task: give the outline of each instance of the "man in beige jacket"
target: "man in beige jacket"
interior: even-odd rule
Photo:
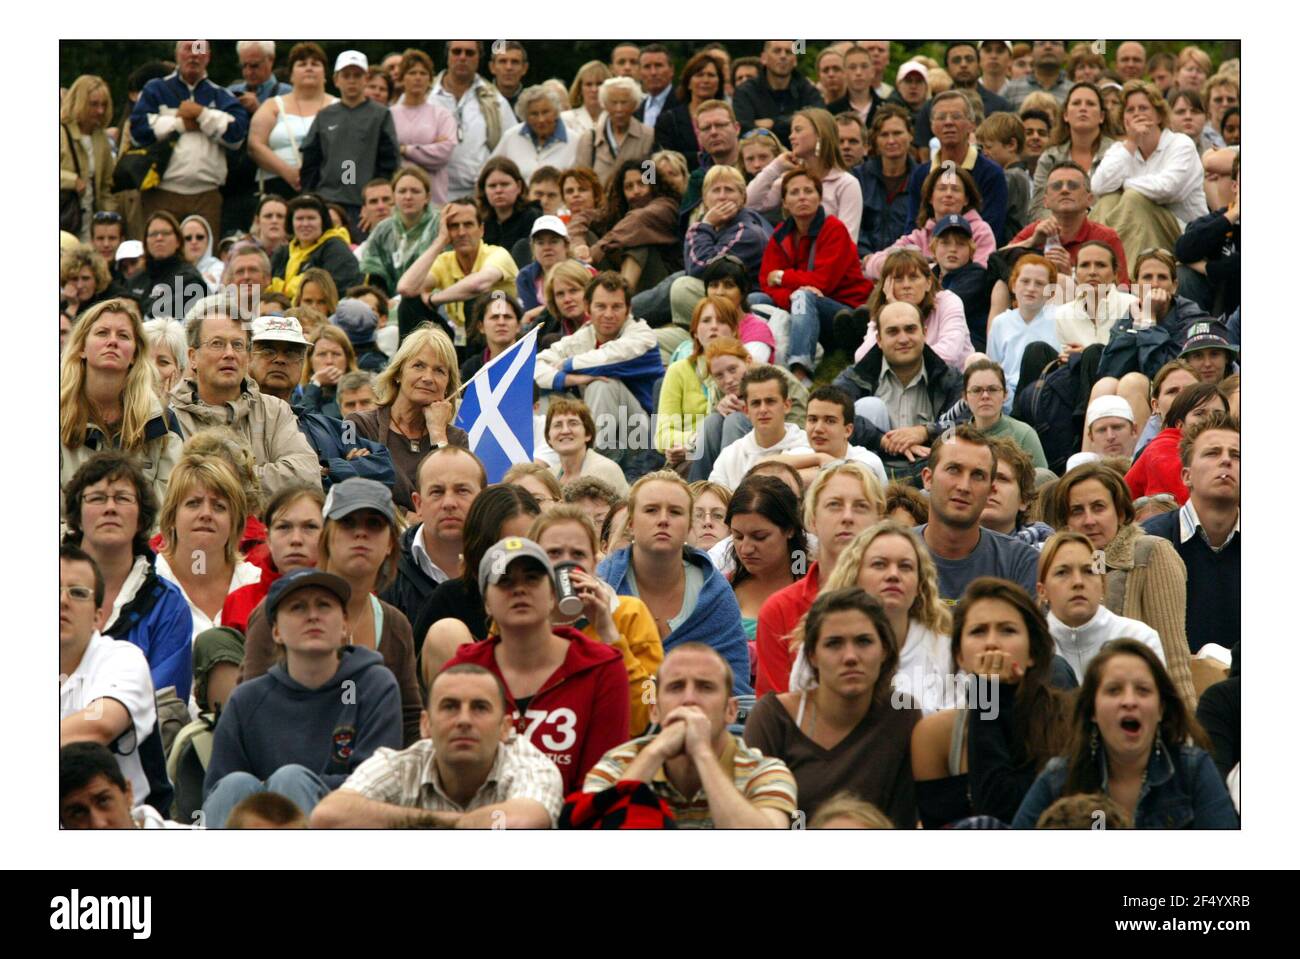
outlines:
[[[171,392],[171,405],[186,440],[198,431],[211,426],[229,426],[250,444],[263,494],[269,497],[288,485],[303,483],[319,488],[321,472],[317,456],[299,430],[292,408],[283,401],[260,392],[252,379],[247,377],[250,357],[248,335],[239,322],[222,313],[209,313],[190,320],[187,332],[191,378],[182,379]]]

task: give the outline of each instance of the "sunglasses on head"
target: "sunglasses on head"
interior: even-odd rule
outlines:
[[[741,142],[755,137],[767,137],[779,142],[775,133],[765,128],[757,127],[743,134],[740,138]]]
[[[93,214],[92,219],[92,223],[100,224],[109,223],[121,223],[125,221],[121,213],[109,211],[100,211]]]

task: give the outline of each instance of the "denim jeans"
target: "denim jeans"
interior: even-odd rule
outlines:
[[[275,792],[291,800],[309,818],[315,805],[331,791],[317,774],[301,765],[292,764],[281,767],[264,782],[248,772],[233,772],[221,778],[203,803],[203,813],[207,828],[224,828],[231,811],[248,796],[263,792]]]
[[[688,480],[692,482],[708,479],[717,458],[726,446],[752,431],[752,423],[744,413],[736,412],[724,417],[715,412],[708,415],[701,424],[697,434],[696,447],[689,467]]]
[[[814,367],[814,358],[819,340],[829,344],[832,331],[832,320],[839,311],[850,308],[828,297],[818,296],[805,290],[798,290],[791,297],[791,319],[789,352],[787,366],[801,365],[811,373]]]

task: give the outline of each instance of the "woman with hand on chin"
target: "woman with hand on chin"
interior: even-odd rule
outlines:
[[[912,735],[911,754],[920,818],[925,828],[939,828],[972,816],[989,816],[1009,824],[1040,771],[1064,747],[1068,726],[1063,698],[1049,686],[1055,646],[1043,616],[1020,586],[992,577],[980,577],[971,582],[955,610],[951,645],[954,661],[967,678],[963,704],[921,719]],[[1012,695],[1000,694],[1009,686]]]
[[[808,108],[795,113],[790,126],[790,149],[777,156],[747,185],[745,205],[760,212],[778,209],[784,199],[784,178],[790,171],[801,170],[818,177],[822,185],[821,204],[827,216],[833,216],[844,225],[856,248],[856,240],[862,217],[862,193],[858,181],[848,173],[839,146],[838,134],[834,119],[829,112],[820,108]]]
[[[745,743],[786,763],[796,780],[801,808],[811,815],[825,801],[845,788],[884,811],[897,828],[913,828],[918,815],[909,757],[909,740],[920,715],[907,697],[898,705],[890,689],[900,654],[890,618],[880,601],[855,585],[822,593],[812,605],[803,626],[802,646],[810,674],[810,685],[798,691],[766,695],[752,710],[745,727]]]
[[[1048,539],[1040,555],[1038,577],[1038,598],[1047,610],[1047,620],[1059,655],[1066,660],[1077,677],[1082,677],[1091,661],[1106,643],[1121,638],[1137,640],[1149,647],[1163,665],[1164,655],[1159,636],[1154,629],[1142,622],[1116,615],[1101,605],[1105,581],[1095,561],[1092,543],[1082,534],[1061,531]]]
[[[394,503],[408,514],[414,510],[411,495],[418,485],[418,464],[433,448],[450,445],[468,448],[468,435],[452,424],[460,381],[455,349],[444,332],[427,323],[405,338],[388,366],[376,379],[375,390],[379,405],[375,410],[350,413],[346,419],[355,423],[359,435],[384,445],[390,450],[397,479],[392,492]]]
[[[1076,698],[1069,751],[1049,762],[1024,799],[1012,823],[1013,828],[1033,828],[1044,811],[1059,798],[1082,793],[1104,793],[1131,815],[1137,829],[1233,829],[1240,824],[1227,789],[1210,755],[1208,738],[1182,701],[1158,657],[1147,645],[1132,639],[1116,639],[1099,652],[1090,663]]]

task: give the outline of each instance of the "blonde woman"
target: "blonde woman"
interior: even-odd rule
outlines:
[[[609,67],[601,61],[595,60],[584,63],[578,70],[568,92],[571,109],[562,112],[560,118],[567,128],[569,136],[576,139],[595,128],[602,114],[599,96],[600,87],[611,75]]]
[[[173,471],[159,519],[163,545],[156,559],[156,574],[179,587],[190,609],[193,629],[192,637],[221,623],[221,612],[228,594],[261,578],[261,568],[239,559],[238,547],[248,511],[245,493],[231,466],[216,457],[185,455]]]
[[[450,445],[468,448],[468,436],[463,430],[451,425],[457,405],[455,398],[460,388],[459,366],[454,346],[442,331],[427,322],[405,338],[388,366],[376,379],[375,390],[379,406],[374,410],[350,413],[346,418],[355,423],[359,435],[387,447],[391,454],[397,479],[392,491],[395,504],[405,514],[414,511],[411,495],[418,486],[418,464],[434,448]]]
[[[300,277],[300,282],[293,300],[293,307],[308,307],[318,310],[326,319],[335,312],[340,298],[337,285],[332,275],[325,269],[313,267],[303,271]]]
[[[83,313],[71,331],[63,356],[60,379],[60,486],[62,490],[82,463],[99,449],[116,448],[136,455],[160,502],[165,496],[171,471],[181,455],[181,437],[170,431],[158,393],[158,375],[149,359],[147,341],[138,309],[132,301],[121,298],[104,301]]]
[[[821,592],[858,585],[881,601],[899,643],[899,666],[893,682],[895,691],[909,695],[926,715],[955,705],[950,677],[955,673],[950,646],[951,617],[939,594],[937,569],[921,539],[911,528],[887,519],[863,531],[843,550]],[[791,677],[791,689],[807,688],[812,678],[802,646]]]
[[[188,347],[186,341],[184,324],[168,318],[157,318],[146,321],[143,325],[143,329],[148,356],[156,371],[159,381],[158,393],[164,405],[168,402],[168,395],[172,386],[184,378],[188,361]]]
[[[118,206],[111,187],[114,168],[113,150],[104,131],[110,121],[111,101],[109,88],[103,79],[94,75],[83,75],[76,79],[64,97],[60,109],[60,190],[74,190],[79,198],[81,211],[78,238],[83,242],[90,243],[93,215],[100,211],[118,211]]]
[[[259,517],[264,504],[262,488],[256,472],[256,463],[250,447],[240,435],[228,427],[214,426],[196,432],[186,441],[182,450],[182,457],[211,457],[223,461],[233,472],[243,492],[246,510],[246,520],[237,545],[239,553],[246,556],[255,547],[265,542],[268,532]],[[162,548],[162,540],[159,536],[152,545],[157,550]]]
[[[851,238],[857,238],[862,216],[862,192],[858,180],[848,173],[839,147],[837,127],[831,114],[822,108],[808,108],[795,113],[790,126],[790,149],[776,156],[747,186],[747,206],[760,212],[778,209],[782,201],[782,178],[789,170],[800,169],[816,174],[822,182],[821,205],[827,216],[834,216],[842,222]]]

